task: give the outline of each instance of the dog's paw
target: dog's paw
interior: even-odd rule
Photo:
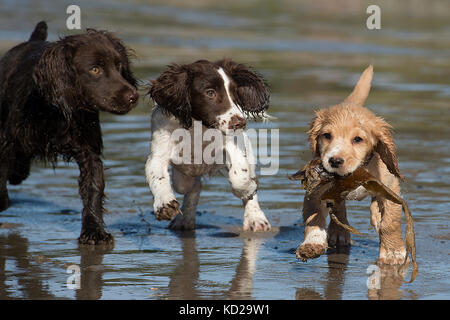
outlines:
[[[93,230],[89,231],[83,231],[78,239],[78,243],[81,245],[109,245],[114,243],[114,239],[112,235],[104,230]]]
[[[165,204],[161,207],[159,208],[155,211],[155,215],[157,220],[170,220],[174,217],[180,212],[179,208],[179,204],[176,200],[172,200],[171,202]]]
[[[271,227],[270,223],[269,222],[263,213],[262,215],[255,216],[249,217],[244,218],[243,226],[243,230],[245,231],[260,232],[270,231]]]
[[[1,195],[0,198],[0,212],[3,211],[4,211],[9,208],[10,204],[10,201],[8,195]]]
[[[170,223],[168,227],[169,229],[174,230],[194,230],[195,228],[195,219],[188,219],[185,215],[179,214],[178,214]]]
[[[305,262],[309,259],[317,258],[318,257],[323,254],[324,254],[327,249],[327,245],[326,244],[314,243],[304,243],[298,247],[296,251],[296,257],[304,262]]]
[[[398,251],[386,250],[380,247],[379,257],[377,261],[377,264],[386,265],[400,265],[404,263],[405,261],[406,255],[406,251],[405,249],[397,250]]]

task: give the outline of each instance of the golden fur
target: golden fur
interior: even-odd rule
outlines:
[[[369,93],[374,69],[370,65],[362,74],[352,93],[340,104],[317,111],[315,116],[310,125],[309,140],[314,157],[320,157],[326,170],[342,176],[350,174],[359,167],[363,166],[373,175],[399,195],[400,193],[399,178],[404,179],[399,170],[394,141],[391,132],[392,127],[383,119],[374,115],[371,111],[362,107]],[[350,244],[350,233],[331,221],[325,233],[326,219],[329,210],[321,200],[312,196],[304,201],[303,216],[305,223],[305,239],[303,243],[297,250],[297,257],[302,258],[313,258],[323,254],[328,246],[342,247]],[[371,223],[379,234],[380,240],[379,263],[390,264],[399,264],[403,262],[406,254],[401,233],[401,206],[384,199],[373,197],[370,208],[371,214]],[[347,198],[360,200],[369,194],[362,188],[352,192]],[[345,203],[343,201],[341,207],[336,208],[338,218],[342,223],[347,223]]]

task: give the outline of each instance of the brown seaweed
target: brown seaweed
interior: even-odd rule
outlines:
[[[330,213],[330,216],[333,221],[339,226],[352,233],[355,234],[362,236],[363,236],[363,234],[353,227],[345,224],[339,221],[339,219],[332,213]]]
[[[398,195],[363,168],[359,168],[350,175],[344,177],[328,173],[321,164],[320,159],[314,159],[308,163],[305,167],[296,173],[287,177],[291,180],[300,180],[308,198],[312,193],[321,195],[321,200],[337,202],[344,201],[348,193],[361,186],[365,188],[371,195],[381,197],[398,204],[402,205],[407,224],[405,238],[405,242],[407,254],[404,263],[400,268],[404,267],[408,261],[408,257],[411,256],[412,270],[410,282],[414,281],[418,273],[418,267],[416,257],[415,235],[412,214],[406,202]],[[338,225],[351,232],[361,235],[361,233],[352,227],[341,223],[333,213],[331,217]]]

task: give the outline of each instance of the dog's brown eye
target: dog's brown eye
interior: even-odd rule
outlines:
[[[208,97],[213,98],[216,96],[215,90],[211,89],[209,89],[205,91],[205,93]]]
[[[331,140],[331,134],[329,133],[324,133],[323,135],[325,139],[330,140]]]
[[[91,73],[96,75],[100,73],[100,68],[96,66],[94,66],[89,70],[90,72]]]
[[[361,138],[362,137],[357,136],[353,138],[353,142],[356,143],[358,143],[364,140]]]

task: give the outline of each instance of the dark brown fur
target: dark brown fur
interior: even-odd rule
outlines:
[[[130,69],[128,51],[120,40],[108,32],[89,29],[85,34],[68,36],[55,42],[46,42],[47,26],[45,22],[39,22],[28,41],[18,45],[7,52],[0,61],[0,211],[7,210],[9,203],[7,180],[12,184],[19,184],[28,177],[31,161],[35,158],[55,163],[60,155],[67,161],[74,159],[80,167],[79,190],[83,203],[81,235],[79,239],[80,243],[94,244],[112,241],[112,236],[104,230],[103,215],[104,183],[103,166],[101,158],[102,150],[102,138],[99,120],[99,110],[120,114],[128,112],[137,103],[136,81]],[[93,70],[100,70],[95,75]]]

